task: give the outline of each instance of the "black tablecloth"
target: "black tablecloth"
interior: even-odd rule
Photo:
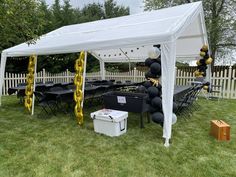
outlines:
[[[174,100],[176,101],[182,98],[192,87],[193,86],[175,86],[174,91]]]
[[[16,93],[14,92],[24,91],[26,87],[27,86],[20,86],[16,87],[13,87],[8,89],[8,94],[10,95]]]

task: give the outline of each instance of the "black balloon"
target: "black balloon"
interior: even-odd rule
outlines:
[[[155,59],[157,63],[159,63],[161,66],[161,60],[160,56],[156,59]]]
[[[147,90],[144,86],[141,85],[135,90],[140,93],[145,93]]]
[[[146,103],[149,104],[151,104],[151,100],[148,96],[146,99]]]
[[[206,59],[201,59],[198,61],[202,64],[200,65],[206,65],[205,60]]]
[[[145,61],[145,66],[150,67],[151,65],[152,64],[156,61],[153,59],[147,58]]]
[[[153,63],[152,65],[151,63],[150,70],[153,75],[161,75],[161,65],[158,63]]]
[[[152,83],[149,81],[145,81],[143,85],[146,89],[147,89],[152,86]]]
[[[157,87],[160,92],[162,89],[162,85],[159,83]]]
[[[159,97],[154,97],[151,102],[151,103],[154,108],[159,108],[157,109],[162,110],[162,99]]]
[[[145,77],[146,79],[151,78],[156,78],[156,75],[154,75],[149,71],[145,73]]]
[[[156,112],[160,112],[160,110],[159,109],[154,107],[150,105],[149,106],[149,111],[151,114]]]
[[[148,88],[147,91],[150,98],[155,98],[153,97],[159,96],[160,92],[159,91],[156,87],[152,86]]]
[[[209,54],[207,52],[206,55],[203,57],[206,61],[209,57]]]
[[[151,115],[152,121],[158,124],[161,124],[162,125],[164,121],[164,115],[160,112],[156,112]]]
[[[207,68],[207,66],[205,65],[201,65],[197,67],[200,73],[201,72],[205,72]]]

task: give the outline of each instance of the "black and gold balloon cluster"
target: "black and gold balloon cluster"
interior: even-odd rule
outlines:
[[[34,70],[35,68],[36,56],[30,56],[29,61],[28,68],[28,72],[26,80],[27,84],[25,91],[25,96],[26,94],[25,98],[24,103],[26,109],[30,112],[32,108],[32,103],[33,91],[34,79],[34,75],[35,71]]]
[[[81,52],[79,57],[75,62],[75,66],[74,64],[75,70],[74,83],[76,87],[75,91],[74,92],[74,100],[76,104],[74,110],[75,115],[77,119],[78,124],[81,125],[83,124],[83,111],[82,106],[83,94],[82,89],[83,81],[83,77],[84,63],[85,52]]]
[[[164,117],[162,107],[162,87],[160,83],[161,71],[161,61],[160,56],[159,58],[153,59],[148,58],[148,59],[145,60],[145,64],[148,68],[149,66],[149,70],[145,75],[145,79],[146,77],[147,81],[145,81],[144,86],[147,90],[148,95],[147,102],[149,105],[149,111],[151,114],[152,121],[163,126],[164,121]],[[176,104],[173,105],[174,109],[176,109]]]
[[[197,69],[194,73],[195,77],[199,78],[200,77],[205,77],[206,75],[207,65],[211,64],[213,60],[209,55],[208,52],[208,47],[207,45],[203,45],[201,49],[200,50],[200,55],[202,58],[196,62],[197,65]]]

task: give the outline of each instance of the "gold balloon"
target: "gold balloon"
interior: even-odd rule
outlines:
[[[204,52],[200,52],[200,56],[203,57],[207,54]]]
[[[199,70],[196,70],[194,73],[195,77],[198,77],[200,74]]]
[[[83,124],[83,114],[82,105],[83,95],[82,91],[83,79],[82,72],[83,72],[85,52],[81,51],[80,54],[79,58],[75,61],[75,65],[74,65],[76,73],[74,77],[74,84],[76,87],[76,91],[75,89],[73,97],[76,104],[74,108],[74,112],[77,119],[78,124],[81,125]]]
[[[203,51],[207,51],[208,50],[208,46],[207,45],[203,45],[202,48]]]
[[[201,66],[200,60],[197,60],[196,64],[199,66],[200,64]]]
[[[207,88],[209,87],[205,85],[203,88],[205,90],[209,89]]]
[[[211,64],[213,60],[210,56],[205,62],[207,64]]]

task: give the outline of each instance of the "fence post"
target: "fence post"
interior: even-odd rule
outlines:
[[[42,80],[43,78],[43,82],[45,85],[45,69],[43,67]]]
[[[105,80],[108,79],[106,75],[106,68],[104,66],[104,72],[103,70],[104,74],[104,78]]]
[[[133,74],[134,82],[136,82],[137,72],[136,67],[134,67],[134,74],[133,72],[134,76]]]
[[[232,66],[229,66],[229,69],[227,81],[227,98],[231,98],[231,85],[232,71]]]
[[[66,69],[66,82],[69,83],[69,71],[70,70]]]

